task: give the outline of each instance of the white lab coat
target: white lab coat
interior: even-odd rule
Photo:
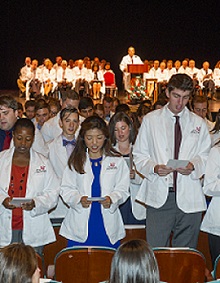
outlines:
[[[139,175],[136,171],[135,173],[135,177],[134,179],[130,179],[130,185],[129,190],[131,201],[132,212],[135,218],[138,220],[146,219],[146,206],[136,201],[136,197],[140,188],[140,186],[143,180],[143,176]],[[113,147],[119,152],[118,144],[115,145],[117,146]],[[135,168],[133,164],[132,168],[135,169]],[[131,161],[132,160],[129,160],[129,164]],[[127,164],[128,166],[128,163]],[[129,169],[130,171],[130,168]]]
[[[48,211],[53,208],[57,204],[59,192],[59,184],[56,176],[48,159],[31,149],[30,163],[26,191],[26,198],[34,199],[35,203],[35,207],[30,211],[23,211],[23,219],[24,223],[23,232],[23,239],[24,243],[35,247],[47,244],[56,240],[53,228],[48,215]],[[5,246],[11,243],[12,235],[12,228],[11,224],[12,216],[12,210],[5,208],[2,204],[5,198],[9,197],[8,193],[8,189],[10,181],[11,173],[12,159],[14,151],[14,148],[0,152],[0,204],[0,225],[1,229],[0,238],[0,246]]]
[[[132,59],[131,57],[128,53],[128,55],[124,56],[121,61],[119,66],[121,71],[123,72],[123,78],[124,86],[125,90],[128,90],[130,87],[130,80],[131,78],[130,73],[124,71],[128,64],[143,64],[143,63],[139,56],[135,55],[133,55]],[[132,61],[133,59],[133,63]]]
[[[167,164],[168,160],[173,158],[174,154],[173,150],[174,146],[174,128],[175,120],[174,115],[165,105],[162,109],[153,111],[144,117],[142,124],[133,149],[134,161],[137,169],[145,178],[137,195],[137,199],[148,205],[156,208],[160,208],[167,201],[168,191],[173,174],[162,177],[154,172],[154,167],[158,164]],[[204,174],[206,162],[210,150],[211,142],[206,124],[202,118],[191,112],[185,107],[180,114],[181,118],[180,121],[182,132],[182,141],[179,153],[179,160],[189,160],[194,166],[195,169],[189,176],[178,174],[177,179],[177,184],[176,201],[178,206],[183,212],[188,213],[202,211],[206,209],[206,203],[204,195],[201,188],[200,177]]]
[[[52,141],[48,143],[49,151],[49,159],[57,176],[59,180],[59,184],[61,184],[61,182],[63,175],[64,170],[67,165],[68,159],[66,148],[63,146],[63,142],[62,135],[60,135],[57,137]],[[68,209],[67,205],[63,203],[63,202],[60,196],[59,199],[58,204],[56,208],[56,209],[52,211],[49,215],[50,218],[64,218],[66,214]]]
[[[79,174],[74,169],[70,170],[67,166],[64,172],[61,187],[61,195],[63,199],[70,207],[66,216],[61,226],[60,233],[65,238],[80,242],[85,242],[88,236],[88,223],[91,206],[88,208],[83,208],[80,202],[82,196],[87,196],[91,197],[91,188],[93,180],[93,174],[89,158],[88,155],[85,165],[85,174]],[[125,202],[129,195],[129,171],[126,163],[122,157],[103,157],[100,178],[101,192],[101,196],[110,196],[112,203],[109,209],[105,209],[101,207],[105,229],[111,243],[113,244],[125,237],[125,231],[122,218],[118,206]]]
[[[220,236],[220,215],[219,211],[220,205],[220,149],[219,145],[214,147],[213,147],[210,152],[207,162],[204,181],[204,185],[203,189],[205,194],[212,197],[212,199],[207,211],[203,219],[201,226],[201,230],[205,232],[219,236]]]

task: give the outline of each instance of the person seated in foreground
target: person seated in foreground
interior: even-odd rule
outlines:
[[[21,243],[15,243],[5,247],[0,250],[0,282],[9,283],[36,283],[40,282],[40,271],[35,250],[31,246]]]
[[[155,258],[154,254],[152,250],[146,241],[137,239],[138,240],[132,240],[124,243],[119,247],[114,255],[112,260],[110,278],[109,283],[127,283],[131,282],[136,283],[160,283],[159,276],[159,272],[157,262]]]

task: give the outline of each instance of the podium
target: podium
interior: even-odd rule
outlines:
[[[127,66],[128,68],[128,72],[132,74],[139,74],[139,75],[144,73],[147,72],[148,72],[148,65],[146,64],[129,64]]]

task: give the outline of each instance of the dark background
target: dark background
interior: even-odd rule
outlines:
[[[192,58],[196,60],[196,65],[200,68],[203,61],[208,60],[212,69],[220,58],[220,1],[177,1],[156,0],[152,1],[113,1],[104,0],[90,1],[29,1],[9,1],[2,0],[0,7],[1,39],[0,89],[17,89],[16,82],[19,70],[22,66],[26,56],[38,59],[40,64],[44,57],[48,57],[54,62],[57,55],[61,55],[64,59],[77,59],[86,56],[93,58],[97,56],[101,59],[106,59],[112,63],[112,68],[115,72],[119,87],[121,87],[121,74],[118,67],[122,57],[127,54],[127,48],[131,45],[135,46],[136,52],[142,59],[177,59]]]

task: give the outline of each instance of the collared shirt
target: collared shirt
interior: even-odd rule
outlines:
[[[4,141],[6,137],[6,131],[0,129],[0,153],[3,149]],[[10,134],[10,138],[12,139],[12,133],[13,129],[11,129],[9,130]]]

